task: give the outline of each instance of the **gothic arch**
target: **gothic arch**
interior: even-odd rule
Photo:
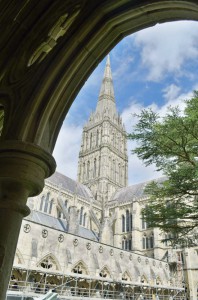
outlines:
[[[5,29],[1,36],[1,43],[4,47],[1,53],[0,66],[1,92],[0,105],[5,105],[4,118],[5,120],[1,136],[1,151],[10,157],[10,152],[20,154],[20,159],[6,160],[1,171],[1,179],[5,179],[5,169],[8,178],[12,178],[11,183],[21,178],[21,182],[26,181],[29,195],[36,195],[42,191],[44,179],[53,173],[55,169],[55,161],[48,153],[52,153],[60,128],[67,113],[77,94],[95,67],[114,46],[126,36],[137,31],[159,23],[177,20],[198,20],[198,3],[194,0],[178,0],[170,1],[166,0],[118,1],[111,0],[105,1],[96,0],[89,6],[86,1],[78,0],[73,2],[56,0],[49,3],[40,1],[35,10],[31,10],[33,1],[27,1],[25,7],[21,1],[7,5],[2,3],[2,16],[1,16]],[[57,37],[61,34],[61,38],[54,41],[51,51],[43,51],[47,53],[40,63],[40,57],[29,66],[31,58],[44,41],[48,41],[49,35]],[[62,16],[66,18],[63,26],[65,30],[62,36],[62,30],[55,36],[53,30],[56,26],[57,22]],[[24,167],[19,163],[26,159],[28,161],[30,172],[24,175]],[[13,259],[15,249],[10,242],[11,251]],[[36,162],[34,166],[39,166],[37,173],[34,169],[32,159]],[[8,231],[19,232],[14,228],[10,226]],[[8,253],[4,258],[9,261]],[[1,163],[5,157],[1,155]],[[13,49],[15,49],[15,54],[13,57]],[[17,170],[19,164],[21,169]],[[5,277],[8,278],[9,271]]]
[[[160,276],[158,274],[156,277],[156,284],[158,285],[162,285],[162,281]]]
[[[75,263],[71,269],[72,272],[80,274],[84,274],[89,275],[89,270],[87,265],[83,260],[79,260],[79,261]]]
[[[26,89],[25,93],[20,94],[25,98],[20,100],[25,103],[23,112],[17,112],[20,120],[17,124],[11,121],[6,124],[5,133],[9,135],[15,125],[16,127],[11,138],[32,142],[51,152],[55,144],[62,122],[77,94],[90,74],[109,51],[124,37],[137,31],[159,23],[177,20],[198,20],[198,4],[192,0],[177,0],[173,1],[159,0],[144,0],[139,3],[131,1],[120,1],[116,2],[113,0],[101,2],[96,0],[90,8],[82,9],[82,1],[79,1],[79,8],[75,9],[75,4],[69,6],[67,2],[61,3],[58,0],[54,5],[54,9],[51,7],[46,7],[45,15],[41,16],[41,19],[35,21],[31,31],[37,32],[36,39],[32,43],[33,35],[24,35],[25,42],[19,27],[9,43],[9,48],[12,49],[12,45],[17,45],[17,49],[16,54],[10,63],[10,69],[5,63],[11,53],[4,51],[2,74],[6,69],[6,77],[4,74],[4,82],[9,82],[8,78],[11,76],[18,78],[18,82],[24,82],[23,86],[19,84],[16,88],[19,89],[31,83],[31,89]],[[32,55],[41,45],[43,41],[51,33],[59,18],[66,15],[66,28],[72,27],[71,31],[57,40],[56,46],[50,51],[46,55],[42,62],[36,61],[28,68],[28,63]],[[14,101],[16,106],[21,104],[18,98]],[[12,114],[10,109],[6,114]],[[20,7],[16,7],[17,11],[20,11]],[[23,80],[28,76],[30,80]],[[39,108],[41,113],[36,114]],[[79,41],[81,47],[75,42]],[[21,118],[21,113],[23,113],[24,118]],[[7,34],[11,30],[9,26]],[[29,9],[27,4],[25,9]],[[51,16],[46,19],[46,15]],[[22,24],[25,28],[27,24]],[[45,27],[45,32],[41,29]],[[19,38],[21,42],[17,44]],[[40,79],[38,85],[38,75]]]
[[[101,269],[99,273],[99,276],[107,278],[112,278],[112,274],[111,276],[112,273],[107,265],[104,265]]]
[[[141,283],[149,283],[147,276],[143,273],[141,276]]]
[[[61,267],[58,261],[58,259],[51,253],[49,253],[47,254],[41,258],[39,262],[37,263],[37,267],[41,267],[41,268],[53,270],[57,271],[61,271]]]
[[[129,281],[131,281],[132,276],[131,275],[129,271],[127,269],[124,273],[123,271],[122,278],[122,280]]]

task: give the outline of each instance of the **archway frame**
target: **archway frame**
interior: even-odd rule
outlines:
[[[25,77],[31,78],[30,88],[27,93],[22,93],[21,101],[25,103],[23,114],[25,116],[17,125],[12,123],[12,118],[6,118],[10,120],[10,124],[3,129],[3,138],[10,137],[24,140],[42,147],[47,151],[52,152],[63,121],[74,99],[88,77],[98,64],[111,49],[121,40],[126,36],[140,30],[154,25],[160,23],[177,20],[198,20],[198,4],[192,0],[177,0],[173,1],[167,0],[154,0],[150,1],[146,0],[142,1],[129,1],[125,0],[116,2],[112,0],[110,1],[96,1],[92,11],[87,6],[87,12],[82,8],[73,21],[66,35],[64,35],[58,40],[56,45],[46,56],[41,62],[36,62],[32,65],[27,67],[31,54],[29,49],[33,50],[27,42],[25,44],[25,50],[19,49],[20,57],[15,56],[15,72],[11,68],[4,76],[4,84],[8,83],[8,78],[19,76],[18,83],[26,85],[28,81]],[[15,87],[19,88],[19,84],[12,88],[13,94],[11,97],[12,107],[16,105],[14,97],[15,93]],[[66,3],[62,15],[67,7]],[[49,31],[53,27],[50,23]],[[10,130],[15,127],[11,135]],[[35,24],[35,29],[37,29],[38,24]],[[21,59],[22,52],[23,54],[23,62]],[[17,114],[15,118],[20,118]],[[38,47],[39,42],[35,43]],[[37,39],[41,39],[40,35]],[[84,16],[82,21],[83,12]]]

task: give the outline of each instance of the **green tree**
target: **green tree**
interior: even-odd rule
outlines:
[[[151,227],[159,227],[164,231],[171,234],[173,244],[185,244],[192,245],[197,244],[198,238],[197,230],[198,232],[198,93],[196,90],[192,99],[186,101],[186,109],[182,112],[177,108],[169,107],[166,115],[162,118],[152,110],[143,110],[140,115],[136,115],[138,121],[132,133],[128,135],[129,139],[137,141],[138,146],[131,152],[138,156],[147,166],[152,164],[156,165],[157,170],[162,171],[164,175],[163,179],[150,182],[145,188],[145,192],[148,196],[148,205],[143,211],[143,215],[145,219]]]

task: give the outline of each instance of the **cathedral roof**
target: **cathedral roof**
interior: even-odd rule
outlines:
[[[86,200],[93,201],[93,196],[89,188],[86,186],[64,175],[58,172],[55,172],[52,176],[47,179],[46,182],[48,182],[53,185],[54,185],[60,189],[62,189],[66,190],[75,195],[75,194],[84,198],[86,198]]]
[[[58,230],[65,232],[67,232],[67,224],[66,220],[57,218],[39,211],[36,211],[32,210],[30,215],[28,215],[25,219],[42,225],[45,226]],[[95,232],[88,229],[84,227],[80,226],[79,229],[78,235],[85,238],[93,240],[98,241],[98,234]]]
[[[153,181],[153,180],[149,180],[151,181],[148,181],[140,183],[126,187],[122,188],[117,191],[109,202],[110,205],[116,204],[120,204],[125,203],[137,201],[141,199],[146,198],[146,195],[144,194],[144,190],[147,184]],[[155,181],[156,181],[159,183],[164,181],[165,179],[165,177],[161,177],[159,178],[154,180]]]

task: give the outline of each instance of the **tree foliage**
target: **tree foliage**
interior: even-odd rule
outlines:
[[[198,228],[198,92],[195,91],[192,99],[186,101],[186,109],[182,112],[177,108],[169,107],[166,115],[162,119],[158,114],[151,110],[143,110],[140,115],[136,115],[138,121],[132,133],[128,135],[129,139],[137,141],[138,145],[132,152],[138,156],[147,165],[155,164],[157,169],[162,171],[165,176],[163,180],[158,180],[150,182],[145,188],[145,192],[148,196],[148,206],[143,210],[144,217],[151,227],[160,227],[166,232],[172,234],[173,239],[173,243],[176,243],[192,245],[197,243],[197,237],[196,232]]]

